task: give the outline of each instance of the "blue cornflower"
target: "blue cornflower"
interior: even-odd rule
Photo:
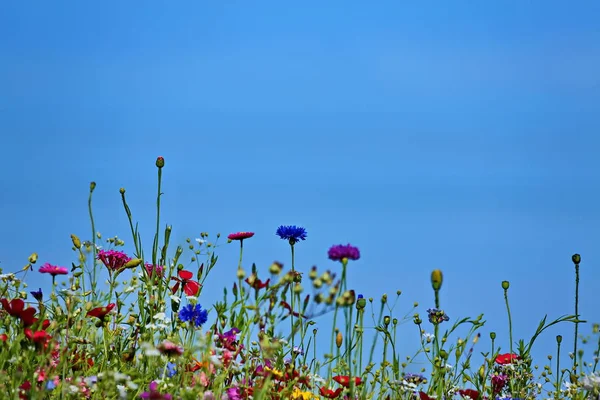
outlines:
[[[197,327],[201,326],[207,322],[208,311],[203,309],[199,303],[194,306],[189,304],[183,308],[179,313],[179,317],[181,321],[186,322],[191,322]]]
[[[307,236],[306,229],[302,227],[298,227],[294,225],[292,226],[285,226],[283,225],[278,227],[276,233],[280,238],[285,240],[289,240],[290,244],[292,245],[301,240],[305,240]]]
[[[41,288],[37,291],[32,291],[30,292],[35,299],[39,302],[41,302],[43,299],[43,293]]]
[[[176,364],[172,362],[168,362],[166,366],[166,373],[167,377],[171,378],[172,377],[177,373],[176,366]]]

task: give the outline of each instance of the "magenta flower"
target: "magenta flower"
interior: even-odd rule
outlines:
[[[163,274],[164,268],[163,266],[154,266],[153,264],[149,263],[145,263],[145,267],[150,279],[155,271],[157,275],[157,277],[162,278]]]
[[[242,392],[239,387],[231,387],[226,390],[226,394],[228,398],[228,400],[242,400]]]
[[[57,275],[64,275],[68,274],[68,269],[64,267],[55,266],[48,263],[46,263],[40,267],[39,272],[42,273],[46,273],[50,274],[54,277]]]
[[[331,247],[328,252],[328,255],[331,260],[338,261],[342,261],[343,259],[358,260],[360,257],[360,252],[358,248],[349,244],[347,245],[336,245]]]
[[[172,396],[169,394],[162,394],[157,390],[158,388],[158,383],[154,381],[152,381],[149,385],[149,391],[141,393],[139,397],[143,399],[158,400],[172,400]]]
[[[228,239],[233,240],[240,240],[240,241],[251,237],[254,236],[254,232],[239,232],[235,233],[232,233],[228,235]]]
[[[119,271],[124,268],[125,264],[131,260],[125,253],[119,251],[111,250],[99,250],[97,257],[110,271]]]

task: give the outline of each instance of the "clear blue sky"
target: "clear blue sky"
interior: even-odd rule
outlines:
[[[599,281],[600,151],[600,4],[596,1],[561,2],[547,1],[486,2],[351,2],[155,2],[5,2],[0,5],[0,125],[2,144],[0,191],[0,265],[6,270],[21,269],[31,251],[39,252],[41,262],[71,265],[70,233],[89,239],[87,199],[89,181],[96,181],[95,205],[98,230],[106,237],[118,235],[132,245],[118,190],[124,186],[150,251],[154,221],[155,157],[165,156],[163,222],[172,224],[174,241],[197,237],[201,231],[228,233],[244,229],[257,232],[246,244],[245,261],[255,261],[264,272],[274,259],[289,264],[289,247],[273,235],[279,224],[298,224],[308,229],[308,241],[298,244],[297,265],[306,271],[312,266],[339,268],[325,256],[330,245],[349,242],[360,247],[363,257],[348,270],[351,286],[367,297],[404,290],[397,316],[409,310],[414,301],[420,301],[422,312],[433,304],[428,274],[437,267],[445,272],[441,303],[452,319],[486,312],[488,321],[482,333],[496,330],[504,347],[509,347],[500,281],[510,279],[515,338],[530,337],[544,312],[556,317],[573,311],[573,252],[582,253],[581,314],[590,321],[600,321],[596,292]],[[231,245],[219,248],[220,262],[204,292],[204,303],[213,302],[234,277],[239,248]],[[570,344],[573,326],[565,325],[542,336],[535,354],[542,364],[548,351],[554,353],[554,336],[560,332]],[[31,286],[47,285],[46,277],[33,275]],[[413,323],[406,325],[407,338],[416,333]],[[412,354],[410,338],[404,353]]]

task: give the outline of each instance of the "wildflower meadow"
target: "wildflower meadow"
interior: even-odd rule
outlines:
[[[360,282],[349,281],[346,271],[361,257],[360,244],[335,243],[322,254],[333,262],[328,269],[295,264],[295,257],[312,233],[298,225],[273,226],[273,237],[260,237],[249,230],[222,235],[204,233],[183,243],[171,243],[172,228],[161,220],[162,172],[168,166],[162,156],[156,159],[157,184],[155,234],[151,239],[140,235],[133,205],[128,204],[126,189],[121,189],[122,212],[127,215],[131,232],[121,233],[129,239],[103,238],[96,229],[93,199],[96,183],[90,183],[88,204],[91,228],[89,232],[75,232],[63,241],[73,249],[72,265],[57,265],[33,252],[22,269],[2,264],[0,284],[0,391],[2,399],[257,399],[474,399],[600,399],[599,325],[578,314],[579,298],[592,294],[579,292],[580,269],[585,255],[569,254],[575,288],[572,314],[550,318],[541,313],[538,328],[530,338],[513,337],[510,281],[498,282],[498,292],[506,307],[506,318],[509,337],[483,332],[487,316],[457,317],[461,311],[446,309],[439,296],[444,289],[444,270],[430,269],[431,304],[400,310],[392,296],[361,293]],[[244,249],[258,240],[289,247],[289,258],[258,266],[244,257]],[[532,348],[549,327],[556,326],[576,339],[568,342],[559,334],[547,360],[532,360]],[[240,252],[236,275],[228,282],[212,281],[211,273],[219,264],[219,252]],[[399,325],[417,335],[421,345],[417,353],[409,353],[398,338]],[[223,285],[223,296],[216,301],[202,296],[205,285]],[[31,274],[42,274],[48,281],[43,289],[26,285]],[[413,364],[418,356],[428,361],[425,366]],[[332,329],[321,328],[324,320]],[[561,354],[570,354],[567,364]]]

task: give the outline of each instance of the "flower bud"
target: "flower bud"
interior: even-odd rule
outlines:
[[[562,337],[561,335],[557,335],[556,338],[557,343],[560,344],[562,341]]]
[[[133,258],[124,265],[125,268],[134,268],[140,265],[142,261],[142,260],[137,258]]]
[[[343,338],[342,333],[338,331],[337,335],[336,336],[336,345],[338,349],[341,348],[341,347],[343,343]]]
[[[359,293],[358,298],[356,304],[356,306],[357,310],[361,310],[365,308],[366,306],[366,300],[361,293],[360,295]]]
[[[280,274],[282,270],[283,266],[282,264],[278,262],[275,262],[270,266],[269,270],[271,274],[276,275]]]
[[[35,264],[38,258],[38,254],[36,253],[32,253],[29,257],[29,263],[34,264]]]
[[[81,243],[80,239],[74,234],[71,234],[71,236],[72,242],[75,248],[80,249],[81,247]]]
[[[390,316],[384,316],[383,322],[385,327],[387,328],[389,325],[391,320]]]
[[[443,279],[443,275],[441,270],[437,269],[431,272],[431,281],[432,287],[435,291],[439,291],[442,285]]]
[[[575,254],[572,256],[572,260],[575,265],[576,265],[580,264],[581,260],[581,256],[579,254]]]
[[[490,338],[493,340],[495,340],[496,336],[496,333],[494,332],[490,332]]]
[[[96,182],[92,181],[91,183],[90,181],[90,192],[93,192],[96,187]]]
[[[244,270],[242,268],[238,268],[237,273],[237,278],[239,279],[243,279],[245,276],[246,275]]]
[[[161,156],[159,156],[156,160],[156,165],[159,169],[164,167],[165,163],[164,158]]]
[[[510,286],[510,282],[508,281],[502,281],[502,284],[501,285],[504,290],[508,290]]]
[[[485,367],[482,365],[479,369],[478,373],[479,377],[482,381],[485,380]]]

